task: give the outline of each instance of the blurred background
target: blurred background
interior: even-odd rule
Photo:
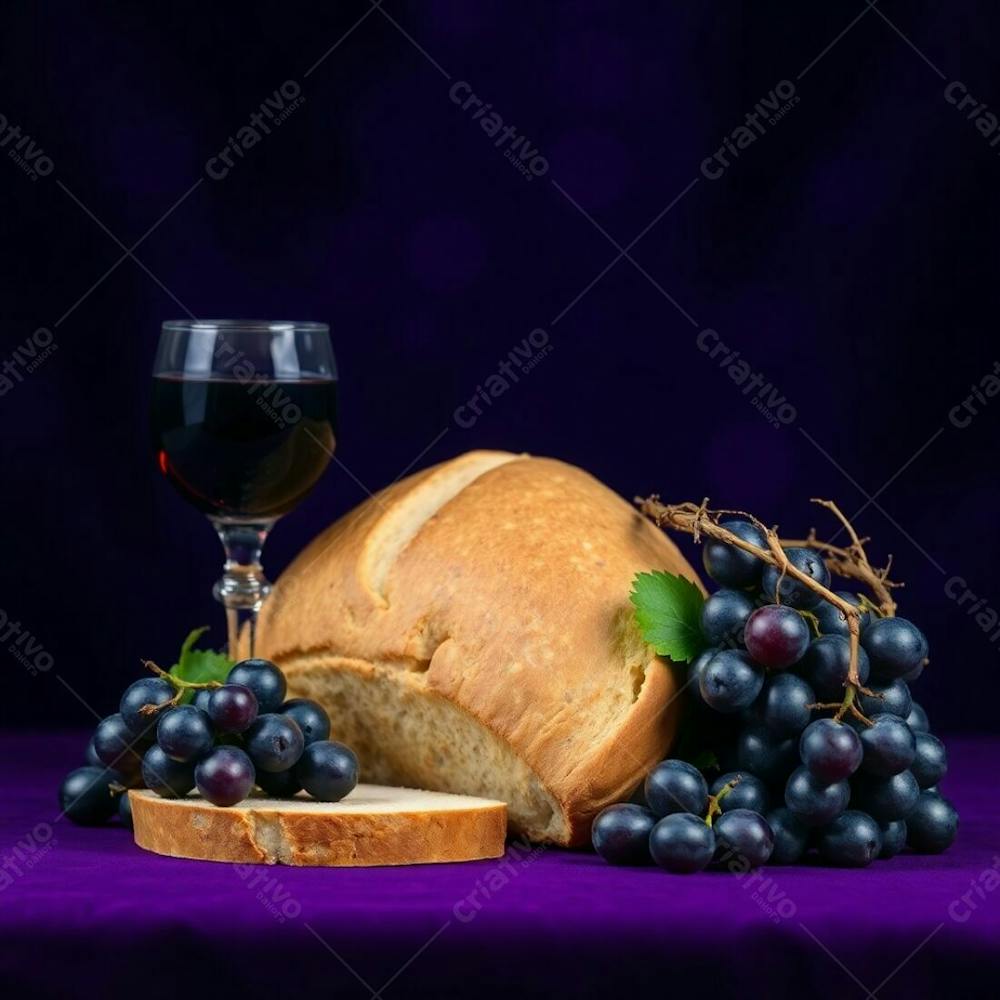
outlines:
[[[187,630],[210,622],[215,643],[225,641],[223,614],[209,594],[222,558],[208,523],[158,475],[148,439],[149,376],[161,321],[192,315],[329,321],[342,379],[339,458],[301,508],[276,527],[264,558],[272,579],[319,529],[401,473],[479,446],[529,451],[581,464],[626,497],[647,492],[747,509],[791,535],[836,527],[808,498],[834,498],[868,536],[873,562],[893,556],[901,612],[928,632],[933,662],[916,689],[937,730],[994,730],[991,690],[1000,664],[997,481],[994,445],[1000,420],[993,294],[997,264],[999,126],[986,105],[1000,101],[995,5],[862,0],[814,5],[575,2],[191,3],[165,5],[32,3],[5,8],[0,36],[0,211],[4,224],[0,342],[4,544],[0,565],[0,651],[4,723],[19,726],[93,725],[88,704],[107,714],[145,656],[170,664]],[[486,384],[492,405],[468,406]]]

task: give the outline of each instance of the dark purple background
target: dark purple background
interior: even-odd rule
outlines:
[[[485,446],[554,455],[585,466],[627,497],[641,491],[746,508],[794,533],[832,527],[807,498],[834,497],[872,538],[872,557],[894,553],[903,611],[930,633],[933,665],[918,690],[938,729],[992,730],[998,649],[944,592],[952,575],[998,606],[995,442],[1000,401],[958,430],[947,414],[994,365],[998,153],[943,93],[953,79],[982,101],[1000,100],[995,10],[985,2],[952,7],[929,3],[734,4],[386,2],[384,13],[359,0],[334,5],[174,3],[168,6],[24,4],[3,13],[0,112],[50,156],[55,169],[35,182],[0,155],[0,215],[3,219],[2,361],[38,327],[49,328],[59,349],[2,397],[4,478],[0,608],[55,660],[40,676],[4,652],[5,712],[14,724],[88,723],[91,716],[69,690],[106,713],[144,655],[169,662],[186,630],[207,621],[221,643],[223,618],[208,596],[221,556],[208,525],[158,478],[148,450],[146,416],[150,367],[160,321],[186,314],[328,320],[343,376],[340,460],[307,503],[276,530],[265,561],[274,576],[321,526],[409,467]],[[796,407],[792,423],[773,428],[695,340],[709,326]],[[286,80],[301,88],[305,101],[221,180],[208,178],[204,165]],[[529,183],[448,93],[460,80],[531,140],[550,167]],[[781,80],[792,81],[800,102],[713,181],[698,167]],[[468,428],[453,414],[534,329],[544,329],[553,350]],[[614,265],[619,254],[685,191],[682,198]],[[121,256],[161,218],[130,259]]]

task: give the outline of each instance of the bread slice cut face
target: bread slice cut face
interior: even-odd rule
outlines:
[[[373,866],[455,862],[500,857],[504,853],[507,811],[503,802],[403,788],[359,785],[342,801],[330,803],[313,800],[303,792],[291,799],[272,799],[254,795],[231,807],[218,808],[195,794],[175,799],[160,798],[149,790],[130,791],[136,843],[147,850],[175,857],[253,864],[280,864],[320,866]]]
[[[475,451],[415,474],[372,497],[320,534],[285,570],[261,613],[258,652],[284,668],[292,694],[317,699],[332,714],[333,737],[351,745],[360,757],[363,781],[483,796],[507,802],[511,829],[535,841],[572,845],[586,840],[593,817],[603,806],[626,797],[670,745],[680,709],[678,673],[643,642],[634,626],[629,596],[633,574],[656,568],[698,579],[676,547],[627,503],[581,469],[555,460],[492,451]]]

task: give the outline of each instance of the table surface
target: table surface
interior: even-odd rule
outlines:
[[[0,738],[9,783],[0,805],[0,978],[9,996],[64,996],[84,990],[103,996],[169,997],[210,987],[213,997],[247,996],[280,986],[282,994],[307,987],[340,998],[431,996],[606,996],[609,988],[682,988],[685,996],[775,996],[780,989],[843,997],[998,996],[1000,978],[1000,738],[950,739],[951,770],[942,787],[963,815],[959,839],[944,856],[903,855],[861,871],[774,866],[753,874],[712,873],[686,877],[610,867],[590,853],[512,847],[504,860],[390,869],[300,869],[177,860],[145,853],[122,828],[80,828],[57,816],[57,782],[81,757],[85,736],[5,733]]]

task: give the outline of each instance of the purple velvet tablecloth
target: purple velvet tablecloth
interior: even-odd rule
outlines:
[[[209,990],[214,997],[270,995],[350,997],[463,996],[602,996],[631,987],[694,996],[780,996],[895,997],[1000,995],[1000,739],[952,739],[951,771],[942,788],[963,814],[959,840],[948,853],[934,858],[905,855],[862,871],[771,867],[754,876],[723,873],[685,877],[609,867],[591,854],[550,850],[509,855],[507,860],[411,868],[338,870],[244,867],[157,857],[137,848],[122,828],[83,829],[57,819],[55,788],[62,773],[78,762],[84,737],[0,734],[7,781],[0,809],[0,979],[6,996],[177,997]]]

